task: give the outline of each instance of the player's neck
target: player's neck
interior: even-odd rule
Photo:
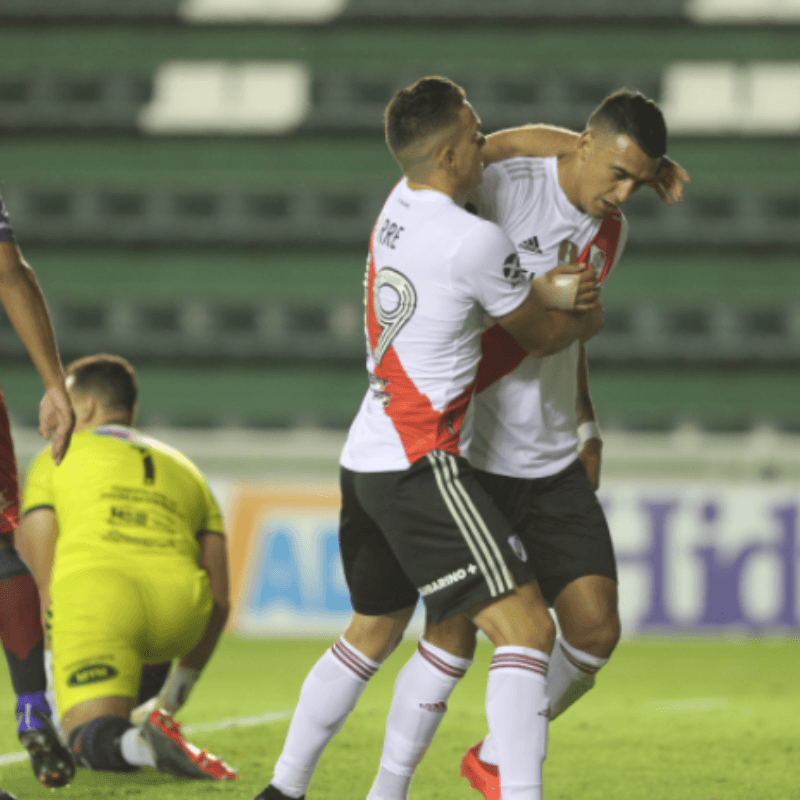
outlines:
[[[581,210],[579,189],[580,181],[577,173],[578,159],[578,154],[575,152],[559,157],[557,164],[558,179],[562,190],[571,204],[579,210]]]
[[[469,189],[463,189],[454,185],[444,176],[434,173],[424,181],[415,181],[407,177],[407,187],[413,191],[434,191],[445,195],[449,197],[458,204],[463,205],[469,193]]]

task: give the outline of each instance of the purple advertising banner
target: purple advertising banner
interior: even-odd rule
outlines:
[[[711,631],[787,631],[800,629],[800,607],[798,595],[798,487],[751,483],[608,481],[600,492],[615,543],[620,577],[620,608],[625,633]]]

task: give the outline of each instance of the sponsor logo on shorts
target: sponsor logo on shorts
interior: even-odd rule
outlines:
[[[118,672],[116,668],[107,664],[98,663],[84,666],[73,672],[68,679],[68,686],[77,687],[99,682],[110,679],[117,676]]]
[[[419,588],[419,592],[422,597],[426,596],[441,590],[463,580],[477,572],[477,568],[474,564],[470,564],[467,568],[460,568]]]
[[[528,556],[524,546],[518,535],[515,534],[510,536],[508,540],[511,547],[516,556],[523,562],[527,562]]]

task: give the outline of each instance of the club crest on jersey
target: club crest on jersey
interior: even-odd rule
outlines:
[[[527,562],[528,556],[525,548],[520,538],[517,534],[515,534],[509,537],[508,542],[516,556],[523,562]]]
[[[523,284],[528,278],[528,274],[526,270],[521,267],[517,253],[512,253],[505,259],[503,267],[503,275],[511,284],[515,288]]]
[[[413,284],[402,274],[388,266],[377,272],[374,282],[372,302],[375,316],[381,330],[372,354],[376,364],[379,364],[392,342],[414,314],[417,302],[417,296]]]
[[[591,244],[587,261],[587,266],[594,269],[600,275],[606,263],[607,257],[606,251],[595,244]]]

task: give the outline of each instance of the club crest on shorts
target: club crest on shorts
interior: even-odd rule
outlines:
[[[517,534],[515,534],[509,537],[508,542],[516,556],[523,562],[527,562],[528,556],[524,546],[521,540]]]

